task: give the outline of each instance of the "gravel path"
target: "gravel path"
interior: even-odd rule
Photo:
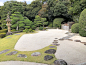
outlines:
[[[8,61],[4,62],[0,62],[0,65],[48,65],[46,64],[39,63],[29,62],[17,61]]]
[[[52,43],[55,38],[61,38],[65,36],[67,36],[67,34],[64,34],[68,31],[56,29],[50,29],[47,31],[41,31],[37,33],[33,34],[25,34],[20,38],[16,44],[14,49],[21,51],[32,51],[44,48],[45,47],[51,45],[49,44],[53,44]]]
[[[77,42],[66,40],[62,41],[59,41],[60,46],[57,47],[57,51],[55,55],[57,59],[62,59],[66,61],[69,65],[72,64],[78,64],[86,62],[86,46],[85,45],[78,42]]]

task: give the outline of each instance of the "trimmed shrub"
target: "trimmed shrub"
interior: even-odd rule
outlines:
[[[10,31],[13,32],[17,30],[13,29]]]
[[[0,30],[0,33],[6,33],[7,31],[7,29],[2,29],[4,30]]]
[[[6,35],[6,33],[0,33],[0,38],[4,38]]]
[[[73,33],[79,33],[79,23],[76,23],[72,25],[71,30]]]
[[[28,33],[28,29],[25,29],[25,32]]]
[[[39,30],[43,30],[43,27],[39,27]]]
[[[29,29],[29,32],[33,32],[33,30],[31,29]]]
[[[79,25],[79,34],[82,36],[86,37],[86,9],[85,9],[81,12],[79,20],[80,27]]]
[[[53,20],[53,27],[56,27],[61,28],[61,23],[65,20],[62,18],[57,18]]]
[[[52,27],[52,23],[49,23],[48,27]]]
[[[46,30],[46,28],[43,28],[43,30]]]

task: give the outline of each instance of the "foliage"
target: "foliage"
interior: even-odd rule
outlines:
[[[72,25],[71,30],[73,33],[79,33],[79,23],[76,23]]]
[[[6,33],[0,33],[0,38],[4,38],[6,35]]]
[[[26,28],[25,31],[27,34],[29,30]]]
[[[61,23],[65,20],[62,18],[57,18],[53,20],[53,26],[56,27],[61,28]]]
[[[43,27],[39,27],[39,30],[43,30]]]
[[[2,29],[4,30],[0,30],[0,33],[6,33],[7,31],[7,29]]]
[[[80,27],[79,25],[79,34],[82,36],[86,37],[86,9],[85,9],[81,12],[79,20]]]

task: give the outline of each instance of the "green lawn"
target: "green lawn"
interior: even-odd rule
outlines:
[[[14,49],[14,47],[19,38],[24,34],[27,34],[25,33],[18,33],[21,35],[10,35],[2,39],[0,39],[0,51],[8,49],[9,49],[11,50],[5,53],[1,54],[0,55],[0,62],[3,61],[25,61],[34,62],[41,63],[52,64],[56,59],[54,54],[49,54],[43,53],[47,50],[50,49],[49,46],[46,47],[42,49],[34,51],[18,51],[19,52],[15,55],[7,56],[5,55],[12,51],[17,51],[17,50]],[[46,55],[50,55],[54,57],[52,60],[46,61],[44,59],[45,54]],[[27,58],[20,58],[16,56],[19,54],[26,54],[27,56]],[[39,56],[32,56],[30,55],[34,52],[39,52],[42,54]],[[6,40],[7,37],[12,37],[7,39]],[[57,47],[55,48],[51,48],[53,49],[57,49]]]

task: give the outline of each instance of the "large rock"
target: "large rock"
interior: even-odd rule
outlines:
[[[51,45],[59,46],[61,44],[53,44]]]
[[[46,61],[53,59],[53,56],[47,55],[44,57],[45,62]]]
[[[24,54],[20,54],[16,57],[21,57],[26,58],[28,57]]]
[[[5,55],[14,55],[18,53],[17,51],[13,51],[7,54]]]
[[[5,49],[7,50],[0,51],[0,54],[5,53],[8,51],[9,51],[9,49]]]
[[[12,35],[12,32],[7,32],[6,35]]]
[[[30,55],[32,56],[38,56],[42,54],[39,52],[35,52]]]
[[[54,65],[67,65],[67,64],[64,60],[60,59],[59,60],[55,60],[54,63]]]
[[[51,46],[48,48],[57,48],[55,46]]]
[[[51,54],[55,54],[56,50],[54,49],[48,49],[50,50],[46,50],[45,53]]]
[[[76,42],[82,42],[79,40],[73,40]]]

